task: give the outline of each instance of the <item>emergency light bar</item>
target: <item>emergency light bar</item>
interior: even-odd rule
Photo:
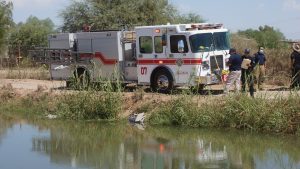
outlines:
[[[203,30],[212,29],[219,29],[223,27],[223,24],[192,24],[191,27],[193,29]]]

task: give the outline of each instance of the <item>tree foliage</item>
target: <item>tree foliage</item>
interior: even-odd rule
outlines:
[[[70,32],[75,32],[78,30],[82,30],[83,25],[86,24],[90,25],[92,22],[91,18],[92,14],[90,5],[88,3],[81,1],[73,1],[72,4],[65,9],[60,13],[60,15],[63,19],[63,24],[61,28],[64,31],[68,30]]]
[[[46,47],[48,42],[47,41],[47,35],[54,32],[54,23],[49,18],[42,20],[41,20],[36,17],[30,16],[26,21],[25,23],[20,23],[15,26],[12,31],[11,34],[9,41],[10,45],[10,51],[14,53],[18,52],[18,48],[20,47],[22,55],[25,56],[27,55],[29,49],[33,49],[35,47]]]
[[[205,21],[201,18],[201,16],[194,13],[189,13],[187,14],[179,15],[179,16],[174,19],[176,19],[176,23],[197,23]]]
[[[12,24],[13,23],[12,18],[12,14],[13,4],[11,2],[1,1],[0,2],[0,49],[4,47],[7,42],[7,39],[8,31]]]
[[[73,1],[66,9],[62,11],[60,15],[63,20],[63,24],[61,28],[63,32],[74,32],[82,30],[83,25],[92,25],[91,30],[119,29],[131,29],[135,26],[146,25],[153,25],[171,23],[203,22],[203,19],[199,15],[191,13],[186,15],[181,15],[175,7],[169,4],[167,0],[100,0],[84,0],[80,1]]]
[[[273,48],[277,48],[281,45],[280,40],[284,40],[285,38],[282,32],[280,32],[277,28],[277,30],[270,26],[264,25],[266,26],[261,26],[257,29],[259,30],[248,29],[244,31],[239,31],[238,34],[241,35],[248,37],[246,38],[251,38],[256,40],[259,46],[262,46],[273,49]]]

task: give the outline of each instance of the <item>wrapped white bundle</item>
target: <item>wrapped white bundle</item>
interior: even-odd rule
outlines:
[[[248,69],[250,65],[251,61],[250,59],[243,59],[243,61],[241,67],[244,69]]]

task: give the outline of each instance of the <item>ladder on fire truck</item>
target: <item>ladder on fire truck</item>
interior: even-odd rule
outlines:
[[[41,48],[36,48],[38,49],[30,50],[29,51],[29,55],[33,62],[41,64],[60,63],[69,64],[73,63],[77,60],[76,55],[77,54],[67,49],[59,49]]]

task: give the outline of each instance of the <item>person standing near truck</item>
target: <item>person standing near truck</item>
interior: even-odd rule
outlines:
[[[254,57],[250,55],[250,49],[245,49],[244,54],[242,57],[243,61],[241,75],[242,88],[242,92],[245,92],[246,90],[246,85],[248,84],[250,95],[250,96],[254,97],[254,78],[253,71],[255,66],[255,62]]]
[[[255,55],[255,65],[256,63],[255,72],[255,79],[256,85],[255,83],[255,88],[258,87],[258,90],[264,90],[264,85],[266,70],[266,60],[267,60],[265,55],[264,48],[262,47],[260,47],[258,52]]]
[[[300,85],[300,44],[296,43],[294,43],[293,46],[293,51],[291,55],[291,61],[292,77],[291,88],[295,88],[298,87],[299,89]]]
[[[237,91],[240,91],[241,87],[240,85],[241,77],[241,69],[242,59],[240,55],[238,53],[237,55],[236,49],[232,48],[231,48],[229,52],[230,55],[229,60],[227,63],[227,64],[229,67],[229,75],[228,75],[224,91],[225,94],[228,94],[230,89],[233,84],[235,84],[235,87]]]

